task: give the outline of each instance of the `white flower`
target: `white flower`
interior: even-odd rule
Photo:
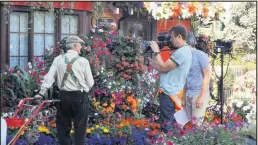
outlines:
[[[103,33],[104,32],[103,29],[99,29],[98,32]]]
[[[244,106],[243,109],[245,111],[247,111],[247,106]]]
[[[91,31],[95,33],[95,28],[92,28]]]
[[[109,85],[108,88],[109,89],[112,87]]]
[[[99,113],[94,113],[95,116],[99,115],[97,114]]]
[[[105,80],[102,81],[105,82],[106,82],[106,78]]]

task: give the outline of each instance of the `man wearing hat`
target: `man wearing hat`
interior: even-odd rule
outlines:
[[[59,95],[60,103],[57,103],[57,111],[56,120],[58,140],[60,145],[70,145],[70,132],[72,125],[72,121],[73,121],[75,133],[74,140],[75,138],[75,145],[84,145],[85,141],[86,129],[88,117],[88,106],[89,100],[87,94],[92,87],[94,82],[89,62],[86,58],[79,56],[82,45],[85,42],[77,36],[69,36],[66,40],[66,44],[67,52],[56,57],[53,62],[48,73],[44,78],[39,94],[34,97],[42,98],[46,92],[52,85],[56,79],[58,87],[60,91]]]

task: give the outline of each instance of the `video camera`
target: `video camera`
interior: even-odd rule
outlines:
[[[215,43],[214,46],[214,53],[221,53],[228,54],[232,52],[233,41],[232,40],[228,40],[224,41],[219,39],[217,40],[215,40],[214,43]]]
[[[166,33],[168,32],[162,32],[164,33],[159,33],[158,37],[156,38],[158,38],[158,42],[157,43],[160,49],[165,48],[163,47],[168,46],[169,51],[170,50],[173,50],[178,49],[174,47],[171,40],[170,39],[170,34]],[[150,43],[150,41],[147,41],[146,43],[146,47],[145,51],[147,52],[151,50]]]

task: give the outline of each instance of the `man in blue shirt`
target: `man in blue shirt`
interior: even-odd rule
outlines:
[[[175,111],[182,109],[181,96],[181,92],[186,82],[186,78],[188,74],[191,64],[192,59],[191,48],[187,45],[186,41],[187,35],[186,29],[182,26],[178,25],[180,26],[176,26],[169,30],[169,35],[170,33],[172,43],[177,49],[170,57],[166,62],[163,62],[162,58],[160,54],[160,50],[159,47],[155,41],[149,42],[151,43],[151,47],[155,55],[155,60],[149,58],[150,65],[161,72],[160,79],[160,89],[159,93],[160,111],[160,117],[161,129],[166,133],[171,129],[174,124],[174,115]]]
[[[209,93],[209,83],[211,75],[209,59],[207,54],[200,50],[195,49],[196,40],[194,35],[193,32],[189,32],[188,35],[188,44],[191,45],[192,53],[192,64],[189,73],[187,77],[187,82],[185,86],[183,98],[183,107],[184,105],[189,120],[192,120],[192,123],[197,123],[199,126],[202,121],[205,115],[205,112],[208,105]]]

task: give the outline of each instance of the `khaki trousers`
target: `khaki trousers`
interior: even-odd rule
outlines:
[[[198,124],[202,123],[205,116],[206,108],[208,107],[209,93],[207,93],[204,99],[204,103],[203,103],[202,107],[198,107],[197,109],[196,104],[196,103],[199,96],[200,95],[193,96],[191,97],[187,96],[186,99],[185,111],[186,111],[188,119],[192,121],[194,123],[198,123]],[[195,119],[192,118],[194,117]]]

